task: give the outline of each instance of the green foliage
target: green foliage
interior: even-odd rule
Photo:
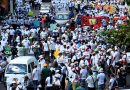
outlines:
[[[129,6],[130,4],[130,0],[124,0],[126,1]]]
[[[106,42],[112,44],[113,45],[126,46],[126,47],[130,45],[130,21],[128,21],[127,25],[119,25],[119,26],[118,30],[113,29],[111,30],[105,30],[100,33],[100,36],[104,38],[105,41],[106,39]]]

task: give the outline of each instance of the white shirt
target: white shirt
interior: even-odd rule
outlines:
[[[39,80],[39,74],[40,74],[38,70],[37,69],[36,67],[35,69],[34,69],[32,74],[34,75],[33,80]]]
[[[32,37],[36,37],[36,34],[37,30],[36,29],[32,29],[30,30]]]
[[[42,39],[46,37],[47,33],[44,31],[43,30],[40,34],[40,38]]]
[[[71,82],[73,82],[74,78],[75,80],[76,74],[72,71],[71,67],[67,67],[68,73],[68,77]]]
[[[92,76],[88,76],[86,80],[88,84],[88,88],[89,87],[93,88],[94,86],[95,78]]]
[[[109,90],[111,90],[113,86],[115,79],[113,78],[111,78],[109,82]]]
[[[24,54],[24,49],[25,48],[21,47],[18,46],[17,48],[18,52],[18,56],[23,56]]]
[[[49,77],[46,78],[47,87],[52,87],[53,85],[54,76],[53,78],[52,76],[52,82],[51,84],[50,81],[51,78]]]
[[[14,35],[15,31],[14,29],[10,29],[9,31],[10,35]]]
[[[50,49],[53,50],[55,50],[55,45],[54,41],[51,41],[50,45]]]
[[[44,48],[44,51],[49,51],[49,47],[47,43],[44,42],[43,44]]]
[[[87,75],[87,73],[88,73],[86,69],[82,69],[80,70],[81,78],[82,79],[86,79]]]
[[[98,83],[98,85],[101,85],[106,83],[104,82],[106,77],[104,73],[101,73],[97,75]]]
[[[24,39],[22,42],[25,47],[25,48],[29,48],[30,41],[28,39]]]

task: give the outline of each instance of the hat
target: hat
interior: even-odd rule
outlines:
[[[45,67],[49,66],[45,63],[45,64],[42,65]]]

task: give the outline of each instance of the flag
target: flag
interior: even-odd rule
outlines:
[[[57,48],[54,53],[54,57],[57,58],[59,55],[60,52]]]
[[[96,23],[96,19],[89,19],[90,26],[91,25],[97,24]]]

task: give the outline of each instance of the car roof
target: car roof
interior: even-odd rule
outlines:
[[[26,64],[35,60],[36,60],[34,56],[21,56],[16,58],[12,60],[11,60],[9,64]]]

